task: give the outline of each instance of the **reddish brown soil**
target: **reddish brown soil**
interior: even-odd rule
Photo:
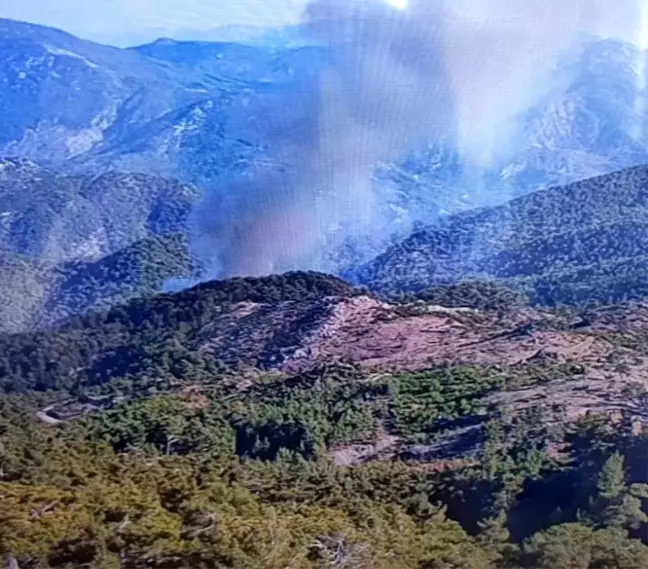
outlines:
[[[275,305],[239,304],[233,310],[206,326],[198,335],[199,349],[226,361],[238,359],[262,361],[268,369],[295,373],[321,363],[336,361],[352,361],[370,368],[386,370],[419,370],[449,361],[482,365],[502,364],[513,365],[541,357],[563,360],[580,359],[592,356],[602,358],[611,352],[612,344],[592,335],[592,329],[575,332],[551,329],[547,315],[528,309],[503,316],[464,309],[447,309],[439,307],[416,308],[412,315],[402,314],[403,310],[368,297],[334,298],[308,303],[285,302]],[[600,331],[610,325],[605,321],[600,322]],[[645,322],[648,331],[648,310]]]
[[[604,310],[571,328],[554,315],[530,309],[501,314],[421,305],[398,307],[381,302],[373,298],[361,296],[353,298],[332,298],[308,303],[286,302],[273,305],[242,303],[204,328],[195,339],[199,350],[228,363],[247,362],[280,372],[297,373],[319,364],[339,361],[352,362],[376,371],[417,371],[443,363],[514,366],[534,362],[556,363],[577,362],[583,365],[584,373],[576,381],[572,378],[499,394],[501,398],[516,408],[540,405],[562,405],[568,418],[589,412],[614,411],[631,408],[637,417],[645,417],[648,423],[648,409],[626,397],[627,386],[638,382],[648,387],[648,350],[644,356],[640,348],[648,337],[648,304],[635,304]],[[360,453],[372,452],[372,449],[355,449]]]

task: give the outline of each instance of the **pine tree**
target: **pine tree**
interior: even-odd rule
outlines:
[[[479,523],[480,532],[477,540],[482,549],[488,556],[490,562],[496,566],[501,566],[505,559],[511,557],[516,548],[510,542],[510,533],[507,527],[507,517],[505,513],[501,513],[500,515],[494,518],[489,518]]]
[[[616,452],[606,461],[597,479],[597,489],[599,497],[610,502],[618,499],[624,492],[626,488],[625,484],[624,459],[620,453]]]
[[[602,468],[597,480],[597,496],[594,503],[594,520],[599,526],[623,530],[633,529],[638,527],[640,523],[645,523],[648,519],[642,508],[642,497],[648,494],[648,488],[643,485],[634,485],[629,489],[625,482],[625,463],[623,455],[617,452],[607,460]]]

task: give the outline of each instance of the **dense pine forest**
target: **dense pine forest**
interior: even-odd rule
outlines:
[[[641,1],[375,0],[306,0],[246,2],[233,0],[48,2],[0,0],[0,569],[648,569],[648,161],[646,36]],[[209,277],[287,271],[284,275],[207,282]]]
[[[258,367],[256,362],[225,362],[189,346],[203,325],[241,303],[296,304],[367,294],[336,279],[314,273],[297,273],[266,279],[243,279],[214,283],[88,315],[51,332],[3,337],[0,364],[4,393],[0,400],[0,547],[7,567],[165,568],[534,569],[645,569],[648,565],[648,439],[638,412],[592,413],[572,418],[559,405],[539,403],[522,408],[497,395],[518,389],[577,383],[583,372],[583,363],[534,360],[511,366],[440,363],[416,372],[373,370],[352,362],[335,361],[300,373],[287,374]],[[428,290],[417,299],[403,299],[395,308],[406,321],[425,303],[500,314],[526,310],[523,296],[486,283]],[[643,354],[643,336],[617,333],[618,350],[631,349],[634,359]],[[626,388],[626,398],[645,410],[648,394],[638,383]],[[568,321],[593,318],[587,311],[568,310]]]

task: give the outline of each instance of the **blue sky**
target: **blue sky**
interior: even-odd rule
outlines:
[[[81,37],[115,45],[132,45],[163,37],[210,39],[209,31],[222,26],[234,25],[259,26],[279,26],[297,23],[308,0],[0,0],[0,17],[39,23],[63,29]],[[606,35],[622,36],[648,48],[648,0],[449,0],[446,4],[458,13],[479,19],[503,12],[509,20],[510,12],[517,12],[520,17],[544,26],[549,35],[554,24],[571,20],[587,21],[584,26],[589,31]],[[409,0],[410,5],[433,6],[442,0]],[[342,4],[367,0],[329,0]],[[384,0],[388,2],[405,4],[405,0]]]
[[[183,37],[200,35],[220,26],[234,25],[278,26],[298,22],[306,0],[0,0],[0,17],[39,23],[63,29],[87,39],[120,45],[130,45],[161,37]]]

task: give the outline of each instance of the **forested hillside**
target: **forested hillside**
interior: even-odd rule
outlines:
[[[502,206],[471,211],[449,217],[416,232],[366,265],[349,273],[348,277],[384,294],[417,293],[435,284],[456,283],[466,279],[484,278],[500,280],[527,293],[535,305],[575,304],[597,301],[605,303],[640,298],[648,294],[646,247],[648,243],[648,168],[642,166],[535,193],[512,201]]]
[[[0,18],[0,154],[0,210],[0,567],[7,569],[648,569],[648,165],[648,143],[645,138],[646,64],[642,50],[619,40],[584,36],[551,64],[544,91],[500,119],[488,110],[508,106],[504,86],[523,86],[524,74],[513,64],[516,82],[496,81],[493,101],[467,67],[455,71],[441,43],[453,22],[429,34],[413,16],[429,2],[381,2],[331,15],[347,5],[336,0],[310,5],[319,41],[302,43],[293,28],[248,44],[164,40],[126,49],[100,45],[51,28]],[[205,281],[220,266],[222,274],[261,273],[294,268],[287,274]],[[484,136],[470,118],[493,120],[494,136]],[[461,142],[467,130],[478,157]],[[444,10],[429,12],[436,25]]]
[[[37,329],[62,322],[71,316],[81,314],[92,308],[106,308],[133,298],[159,293],[167,279],[195,277],[198,268],[188,251],[188,215],[199,196],[197,188],[174,181],[134,174],[116,173],[87,176],[70,176],[58,171],[43,168],[26,159],[0,159],[0,332],[17,332]]]
[[[0,549],[9,567],[169,568],[174,567],[408,569],[644,569],[648,563],[648,518],[644,507],[648,494],[648,415],[648,304],[548,311],[531,309],[522,295],[490,283],[439,288],[391,306],[332,277],[315,273],[293,273],[281,276],[215,282],[90,314],[49,332],[1,337],[0,458]]]
[[[210,322],[231,310],[233,305],[244,302],[275,303],[284,301],[301,302],[333,296],[340,297],[358,294],[353,288],[336,278],[316,273],[292,273],[287,275],[255,279],[237,279],[204,283],[182,292],[135,299],[129,303],[106,310],[97,310],[72,320],[62,327],[29,334],[7,335],[0,336],[0,381],[8,390],[20,390],[24,388],[66,388],[104,382],[116,376],[152,372],[160,366],[166,372],[172,366],[184,365],[184,360],[203,360],[197,350],[193,349],[191,342],[197,333]],[[210,365],[218,363],[216,358]]]
[[[189,279],[198,275],[198,268],[190,256],[184,235],[172,234],[138,241],[132,245],[96,261],[77,261],[51,266],[7,251],[0,255],[0,289],[3,293],[0,299],[0,332],[13,333],[62,324],[73,317],[91,310],[106,310],[135,298],[150,297],[158,294],[167,280],[182,277]]]

